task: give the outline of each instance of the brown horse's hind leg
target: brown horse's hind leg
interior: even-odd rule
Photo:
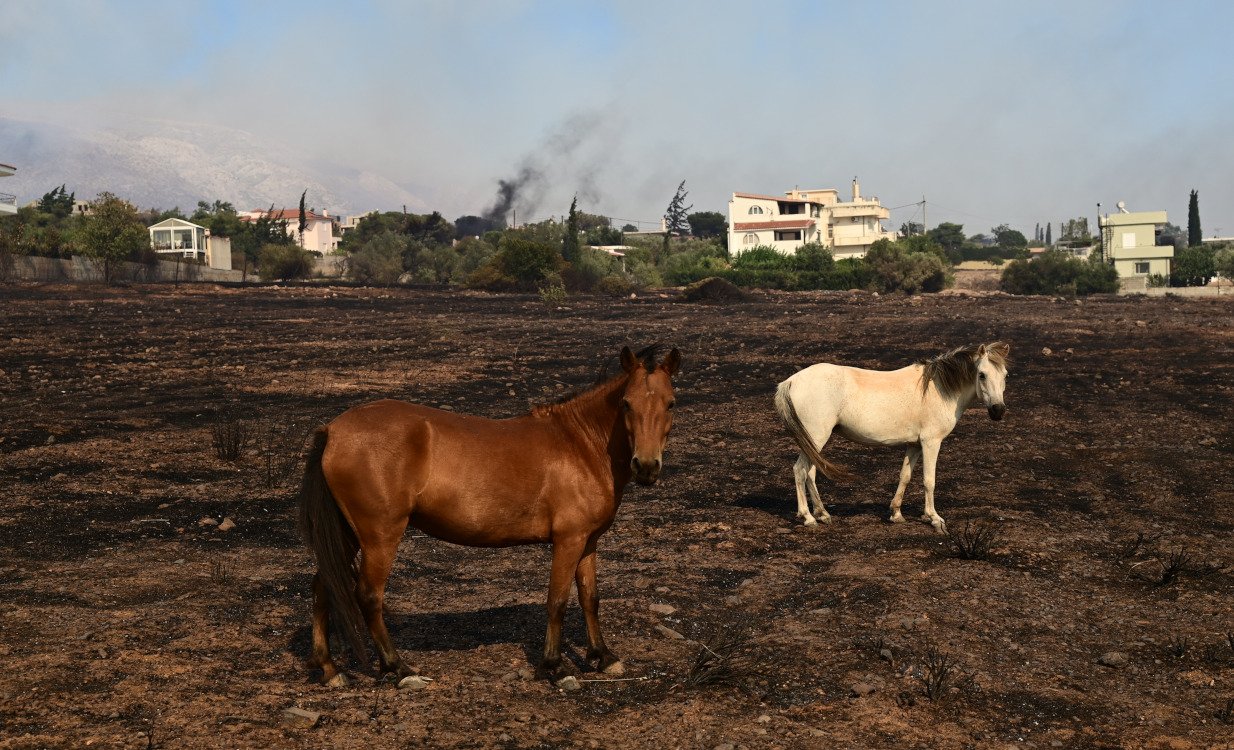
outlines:
[[[583,611],[587,628],[588,644],[587,661],[598,661],[597,670],[609,674],[624,674],[624,668],[619,658],[609,650],[604,641],[600,629],[598,613],[599,596],[596,575],[596,555],[593,548],[579,563],[576,573],[576,580],[580,605]]]
[[[387,631],[383,617],[384,590],[402,532],[401,528],[391,542],[362,548],[356,594],[358,603],[368,625],[379,655],[381,674],[393,673],[400,679],[411,674],[411,670],[403,663]]]
[[[548,622],[544,654],[539,668],[554,682],[567,675],[563,667],[561,657],[561,631],[565,610],[568,604],[571,581],[575,578],[579,563],[584,554],[586,543],[584,539],[560,539],[554,541],[547,608],[548,612]]]
[[[314,597],[312,639],[312,651],[309,663],[310,667],[320,667],[323,671],[322,684],[331,687],[340,687],[348,684],[347,677],[340,672],[331,657],[329,643],[329,623],[330,607],[324,584],[316,573],[313,578],[313,593]]]

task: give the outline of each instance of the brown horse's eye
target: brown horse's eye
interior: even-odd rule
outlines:
[[[668,411],[669,410],[673,410],[675,406],[675,402],[670,402],[667,406]]]
[[[626,411],[630,411],[632,407],[627,399],[623,399],[622,404],[622,408]]]

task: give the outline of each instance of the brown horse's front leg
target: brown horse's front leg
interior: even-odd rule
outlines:
[[[565,610],[568,604],[571,582],[575,575],[584,554],[586,544],[585,537],[554,540],[549,592],[547,604],[548,620],[544,654],[539,669],[554,682],[566,676],[561,657],[561,631]]]
[[[619,658],[607,648],[601,633],[598,614],[599,596],[596,575],[596,554],[593,546],[580,562],[576,572],[576,581],[579,599],[586,622],[588,641],[587,661],[598,661],[597,670],[609,674],[624,674],[624,668]]]

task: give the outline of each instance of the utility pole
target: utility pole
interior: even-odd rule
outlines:
[[[923,193],[922,208],[923,213],[922,232],[924,235],[928,229],[928,224],[926,216],[926,198]]]

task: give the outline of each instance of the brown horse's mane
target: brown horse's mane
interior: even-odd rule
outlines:
[[[977,354],[981,345],[971,344],[916,362],[923,367],[921,379],[923,395],[928,388],[929,383],[934,382],[942,395],[949,398],[958,394],[973,383],[976,377],[976,368]],[[993,364],[1005,371],[1007,363],[1006,349],[999,341],[986,346],[986,355]]]
[[[610,357],[598,371],[596,378],[590,386],[571,390],[550,401],[531,405],[531,414],[535,416],[548,416],[563,411],[561,407],[581,401],[590,394],[601,392],[607,393],[617,382],[625,379],[627,375],[624,371],[617,375],[610,377],[608,373],[613,360]],[[655,369],[659,355],[666,347],[662,342],[657,342],[636,352],[635,356],[649,373]]]

